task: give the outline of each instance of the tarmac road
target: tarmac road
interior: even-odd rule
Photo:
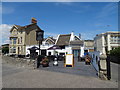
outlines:
[[[21,67],[18,67],[14,65],[6,63],[7,62],[3,62],[2,65],[2,72],[3,70],[2,76],[3,74],[2,78],[3,88],[117,88],[118,86],[117,82],[111,81],[100,80],[99,78],[91,76],[87,77],[88,76],[74,74],[66,73],[56,72],[47,70],[37,69]]]

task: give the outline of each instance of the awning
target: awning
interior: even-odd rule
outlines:
[[[59,46],[55,45],[51,47],[46,50],[52,50],[61,49]]]
[[[27,49],[30,50],[39,50],[39,48],[35,46],[32,47]]]

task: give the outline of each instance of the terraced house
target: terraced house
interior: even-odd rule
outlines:
[[[36,19],[32,18],[31,23],[31,24],[25,26],[13,25],[13,26],[10,31],[10,41],[9,50],[9,54],[20,55],[26,55],[26,47],[29,46],[34,45],[38,45],[38,41],[36,41],[36,30],[41,30],[37,24],[37,23]]]

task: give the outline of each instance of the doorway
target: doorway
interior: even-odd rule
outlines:
[[[73,50],[73,54],[75,58],[76,57],[80,56],[80,50]]]
[[[19,56],[20,49],[18,46],[18,54]]]
[[[47,56],[46,55],[46,50],[41,50],[41,55]]]

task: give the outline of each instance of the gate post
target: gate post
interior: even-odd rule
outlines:
[[[111,73],[110,60],[110,56],[108,54],[106,59],[107,65],[107,79],[110,80],[111,78]]]
[[[100,76],[98,77],[104,80],[107,80],[107,64],[106,60],[107,56],[103,54],[102,55],[101,54],[99,58],[101,59],[98,61],[99,72],[98,76]]]

